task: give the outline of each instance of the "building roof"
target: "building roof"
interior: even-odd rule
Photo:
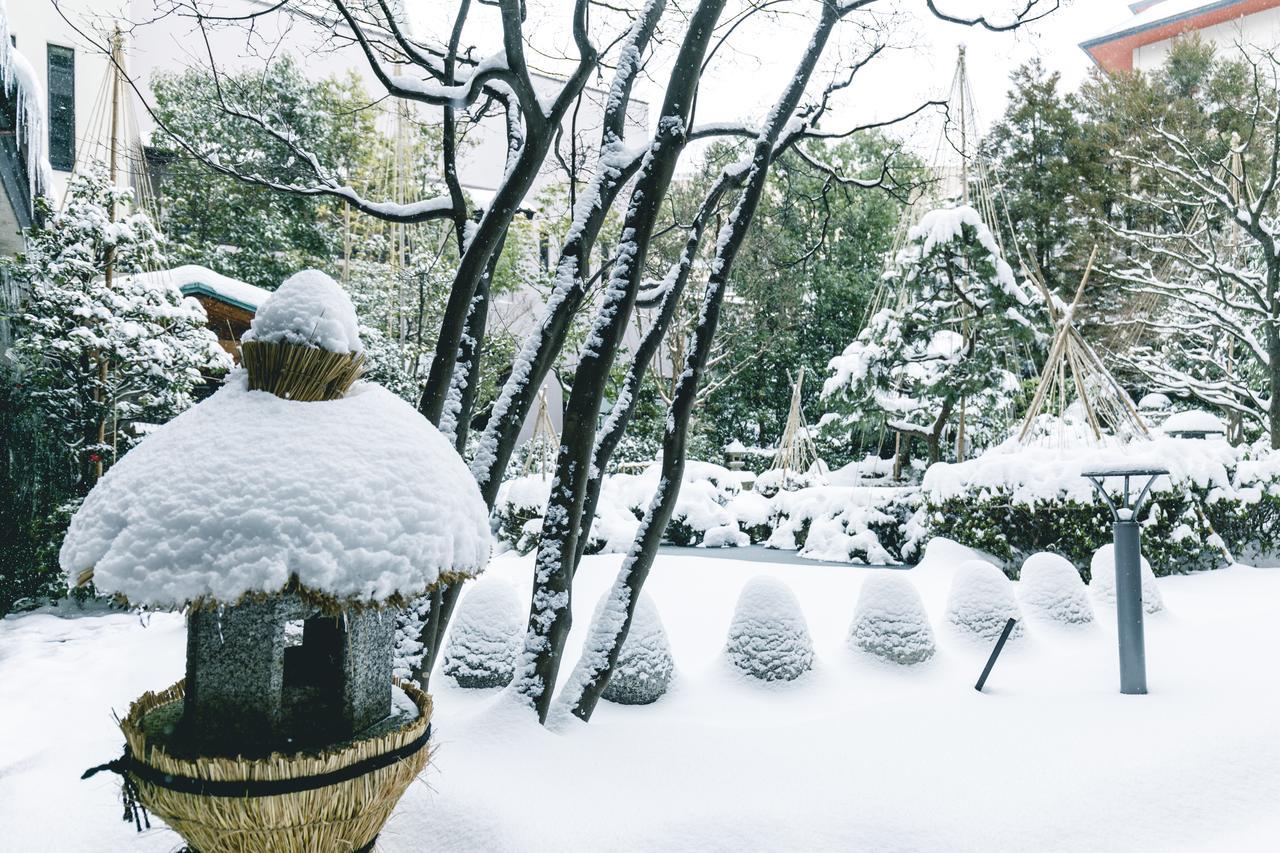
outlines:
[[[1202,29],[1279,6],[1279,0],[1175,0],[1154,0],[1154,2],[1137,2],[1130,5],[1133,15],[1100,35],[1081,43],[1080,47],[1101,67],[1109,71],[1131,70],[1133,51],[1139,47],[1173,38],[1184,33]]]

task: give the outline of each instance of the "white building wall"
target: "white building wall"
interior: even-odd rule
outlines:
[[[17,48],[34,68],[45,96],[44,109],[48,108],[48,45],[53,44],[75,49],[75,118],[78,145],[88,138],[96,102],[107,74],[108,60],[96,47],[78,33],[60,16],[50,0],[10,0],[7,4],[9,27]],[[118,17],[127,4],[127,0],[59,0],[64,12],[83,29],[88,29],[98,22]],[[56,199],[61,199],[71,172],[54,170],[52,195]]]
[[[1199,31],[1201,38],[1205,41],[1213,44],[1222,52],[1237,50],[1239,45],[1249,49],[1268,49],[1280,47],[1280,6],[1209,27]],[[1133,66],[1135,70],[1149,71],[1163,65],[1170,51],[1173,40],[1167,39],[1134,49]]]

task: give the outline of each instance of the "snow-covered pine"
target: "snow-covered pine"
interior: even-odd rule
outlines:
[[[879,310],[842,354],[831,359],[822,396],[831,401],[840,420],[850,428],[879,420],[902,434],[922,438],[929,446],[931,462],[940,458],[940,434],[964,403],[969,444],[980,446],[999,439],[1011,418],[1011,401],[1020,388],[1018,377],[1006,366],[1021,357],[1019,349],[1035,337],[1028,311],[1037,299],[1031,290],[1016,280],[988,227],[974,208],[965,205],[928,211],[908,233],[908,242],[896,262],[905,272],[899,303]]]
[[[985,560],[974,559],[963,562],[957,568],[952,582],[946,609],[946,620],[960,630],[985,640],[993,640],[999,637],[1008,619],[1017,619],[1010,638],[1017,638],[1023,635],[1022,617],[1015,600],[1012,584],[1002,571]]]
[[[811,668],[814,655],[812,641],[798,601],[788,586],[772,576],[760,575],[748,581],[740,594],[728,635],[726,654],[731,664],[746,675],[765,681],[789,681],[797,679]]]
[[[608,683],[601,697],[617,704],[644,705],[654,703],[665,694],[674,674],[675,668],[668,639],[657,609],[650,596],[643,591],[637,601],[630,628]],[[607,595],[597,608],[597,614],[607,603]]]
[[[190,406],[204,375],[219,375],[231,367],[231,360],[205,325],[206,314],[196,299],[186,298],[164,274],[145,272],[162,266],[159,237],[144,213],[120,214],[111,222],[108,209],[126,210],[132,191],[110,186],[104,168],[91,167],[72,179],[64,208],[57,211],[45,196],[35,199],[40,222],[26,233],[26,248],[8,268],[26,292],[27,301],[15,324],[15,340],[11,354],[25,392],[46,416],[49,427],[79,459],[82,483],[90,483],[97,465],[108,466],[136,441],[141,425],[163,423]],[[113,253],[114,278],[109,288],[104,278],[107,254]]]
[[[854,647],[896,664],[910,665],[927,661],[936,651],[934,636],[923,602],[911,581],[904,576],[888,572],[878,572],[867,579],[862,586],[850,630],[849,641]]]
[[[1024,607],[1032,612],[1054,621],[1067,624],[1082,624],[1092,622],[1094,617],[1085,585],[1074,565],[1060,555],[1046,552],[1030,555],[1022,565],[1018,589],[1018,597]]]
[[[503,687],[510,683],[515,667],[516,656],[523,626],[523,614],[518,598],[510,583],[497,577],[478,580],[466,590],[459,604],[443,654],[442,672],[463,688],[482,688]]]
[[[1101,604],[1111,607],[1116,606],[1116,577],[1114,545],[1109,543],[1096,550],[1090,564],[1091,578],[1089,588],[1095,599]],[[1150,565],[1145,557],[1141,557],[1141,591],[1144,611],[1148,614],[1158,613],[1164,609],[1163,600],[1155,581],[1155,577]]]

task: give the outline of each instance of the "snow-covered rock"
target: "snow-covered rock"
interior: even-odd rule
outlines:
[[[1030,555],[1023,564],[1018,585],[1018,598],[1026,608],[1049,619],[1062,623],[1077,624],[1092,622],[1094,615],[1088,597],[1085,585],[1074,565],[1060,555],[1044,552]]]
[[[343,288],[328,275],[318,270],[310,269],[301,271],[288,278],[258,309],[243,340],[317,347],[334,353],[357,353],[362,351],[358,321],[353,303]]]
[[[1089,587],[1095,598],[1101,603],[1111,607],[1116,606],[1116,578],[1114,544],[1107,544],[1096,551],[1090,563],[1091,579]],[[1164,607],[1154,574],[1146,557],[1141,557],[1141,567],[1143,608],[1146,613],[1152,614],[1162,611]]]
[[[741,531],[736,523],[731,522],[709,528],[704,535],[700,546],[709,548],[720,547],[742,547],[750,544],[750,537],[745,533]]]
[[[946,618],[950,624],[979,638],[993,640],[999,637],[1008,619],[1013,618],[1017,620],[1010,637],[1015,638],[1023,634],[1022,618],[1013,594],[1012,584],[1000,569],[983,560],[968,560],[956,568],[947,603]]]
[[[674,674],[674,664],[668,639],[656,607],[648,594],[642,592],[637,602],[631,625],[609,682],[601,695],[606,700],[620,704],[633,705],[651,704],[665,694]],[[607,603],[603,599],[597,611]]]
[[[850,643],[857,648],[894,663],[907,665],[920,663],[932,657],[935,651],[934,636],[922,601],[915,587],[907,577],[882,571],[868,578],[862,586],[850,631]]]
[[[450,443],[410,405],[378,385],[357,382],[344,398],[321,402],[293,401],[247,387],[246,373],[237,370],[217,393],[155,430],[116,463],[90,493],[71,522],[60,553],[60,564],[74,582],[90,568],[98,591],[121,594],[134,604],[168,607],[203,598],[232,603],[248,593],[275,593],[295,578],[304,588],[345,600],[373,603],[420,594],[446,574],[469,576],[481,572],[489,557],[489,517],[473,477]]]
[[[1167,395],[1157,392],[1149,392],[1142,397],[1137,404],[1139,409],[1144,412],[1162,412],[1168,409],[1173,403]]]
[[[462,688],[489,688],[507,686],[513,675],[517,653],[524,626],[520,603],[511,584],[497,577],[478,580],[467,589],[453,618],[448,641],[444,649],[442,671]]]
[[[1169,415],[1162,424],[1160,428],[1166,434],[1189,433],[1201,433],[1225,435],[1227,426],[1223,420],[1213,413],[1203,410],[1186,410]]]
[[[812,643],[805,619],[795,596],[785,584],[771,576],[759,575],[747,582],[740,595],[729,631],[726,653],[730,661],[737,669],[755,678],[767,681],[789,681],[798,678],[811,668],[814,654]]]

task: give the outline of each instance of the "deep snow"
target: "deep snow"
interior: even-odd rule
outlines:
[[[1095,601],[1096,621],[1066,628],[1028,613],[1026,636],[1005,648],[983,695],[972,689],[991,644],[959,635],[943,618],[952,573],[972,552],[938,541],[920,568],[894,572],[917,585],[937,635],[938,652],[930,662],[896,667],[848,647],[848,631],[861,585],[882,570],[821,565],[794,566],[660,554],[647,586],[668,633],[678,672],[670,692],[653,706],[626,707],[602,703],[593,722],[541,729],[499,690],[467,691],[435,676],[437,751],[422,783],[411,787],[382,836],[378,850],[399,853],[429,849],[459,853],[601,851],[860,851],[1167,853],[1272,851],[1280,834],[1280,683],[1272,660],[1280,644],[1280,571],[1242,567],[1157,580],[1167,610],[1146,618],[1150,696],[1119,695],[1114,610]],[[104,774],[79,782],[81,770],[118,755],[121,740],[111,716],[144,690],[166,686],[182,674],[183,632],[180,616],[158,613],[146,628],[131,614],[65,619],[39,614],[0,621],[0,818],[7,850],[172,852],[181,841],[163,828],[139,835],[119,818],[118,782]],[[767,684],[736,674],[724,659],[725,635],[741,588],[757,573],[779,578],[795,591],[817,647],[814,670],[794,682]],[[578,606],[586,612],[612,582],[620,555],[588,557],[577,577]],[[496,558],[490,571],[513,582],[527,601],[532,557]],[[587,628],[585,616],[575,626],[570,646],[575,653]]]

